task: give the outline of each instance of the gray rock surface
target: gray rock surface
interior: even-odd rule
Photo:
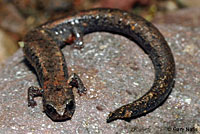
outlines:
[[[38,105],[34,108],[27,107],[27,88],[32,85],[39,86],[36,75],[31,70],[25,63],[21,49],[0,68],[0,134],[7,134],[21,133],[32,134],[42,134],[46,133],[59,134],[101,134],[144,133],[159,133],[163,134],[170,133],[200,133],[200,44],[200,27],[186,27],[174,25],[161,24],[163,25],[156,25],[163,34],[168,42],[171,48],[175,58],[177,75],[174,89],[165,103],[154,111],[142,117],[133,120],[129,123],[124,121],[119,120],[106,124],[106,118],[109,112],[117,108],[138,98],[148,91],[154,79],[154,69],[150,60],[146,54],[134,43],[122,36],[105,33],[95,33],[84,36],[85,47],[81,50],[72,49],[70,46],[66,46],[63,50],[68,65],[69,73],[75,72],[81,77],[88,90],[87,95],[79,96],[74,89],[76,100],[76,110],[72,119],[65,122],[54,122],[47,117],[43,112],[41,98],[36,98]]]

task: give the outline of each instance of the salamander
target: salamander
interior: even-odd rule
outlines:
[[[42,96],[43,106],[44,112],[54,121],[63,121],[71,119],[75,111],[75,102],[73,92],[72,90],[74,87],[78,89],[78,93],[81,95],[86,93],[86,89],[83,83],[77,74],[73,74],[69,76],[65,59],[61,50],[65,45],[70,44],[77,48],[83,48],[83,36],[89,33],[102,31],[122,35],[133,41],[142,48],[152,61],[155,71],[155,78],[152,86],[148,92],[138,99],[128,104],[122,106],[109,114],[107,120],[108,123],[115,120],[119,119],[128,121],[146,114],[154,110],[164,102],[172,90],[175,79],[175,63],[172,52],[163,36],[155,26],[141,17],[118,9],[105,9],[92,9],[78,12],[70,16],[68,16],[52,21],[51,21],[39,26],[27,33],[24,39],[24,44],[23,51],[27,59],[35,69],[40,82],[41,88],[32,86],[28,90],[28,106],[34,107],[36,104],[34,98],[38,96]]]

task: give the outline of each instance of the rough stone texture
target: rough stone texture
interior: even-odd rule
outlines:
[[[75,92],[77,106],[73,119],[65,122],[54,122],[47,117],[42,111],[42,105],[41,98],[35,98],[38,104],[34,109],[27,107],[27,88],[32,85],[39,86],[36,76],[31,69],[25,63],[21,49],[0,68],[0,134],[7,134],[20,133],[33,134],[55,133],[68,134],[83,134],[111,134],[132,133],[136,134],[145,133],[159,133],[163,134],[170,133],[200,133],[200,59],[200,27],[186,27],[175,25],[164,25],[156,25],[165,37],[169,44],[175,57],[177,74],[175,86],[171,94],[164,104],[152,112],[147,115],[131,121],[130,123],[119,120],[106,124],[106,118],[109,112],[120,106],[140,97],[150,88],[154,78],[154,70],[151,62],[147,55],[134,43],[121,36],[105,33],[94,33],[84,37],[85,47],[81,50],[72,49],[70,46],[66,46],[63,50],[68,66],[70,73],[75,72],[79,74],[88,89],[87,95],[81,97]]]

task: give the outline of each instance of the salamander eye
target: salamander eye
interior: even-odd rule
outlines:
[[[49,113],[55,113],[56,111],[51,105],[47,104],[46,107],[46,111]]]
[[[70,100],[66,105],[66,110],[70,110],[74,109],[75,106],[73,100]]]

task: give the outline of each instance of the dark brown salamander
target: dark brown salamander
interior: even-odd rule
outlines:
[[[91,9],[93,10],[82,11],[74,15],[59,19],[42,25],[29,32],[25,37],[24,41],[25,45],[23,49],[25,56],[35,69],[39,78],[40,82],[42,88],[32,87],[28,88],[28,106],[34,107],[36,103],[33,98],[37,96],[42,96],[44,112],[54,121],[63,121],[71,118],[75,110],[75,105],[74,96],[72,91],[73,87],[77,88],[80,94],[87,92],[80,79],[75,73],[69,77],[66,63],[60,48],[67,44],[74,42],[74,45],[79,48],[83,46],[83,42],[82,41],[83,35],[93,32],[102,31],[119,34],[124,36],[137,43],[148,55],[152,61],[155,69],[155,79],[153,84],[149,91],[145,95],[129,104],[125,105],[110,113],[107,119],[107,123],[117,119],[129,120],[144,115],[158,107],[167,97],[172,90],[175,76],[175,65],[173,56],[167,43],[162,35],[151,23],[140,17],[117,9]]]

